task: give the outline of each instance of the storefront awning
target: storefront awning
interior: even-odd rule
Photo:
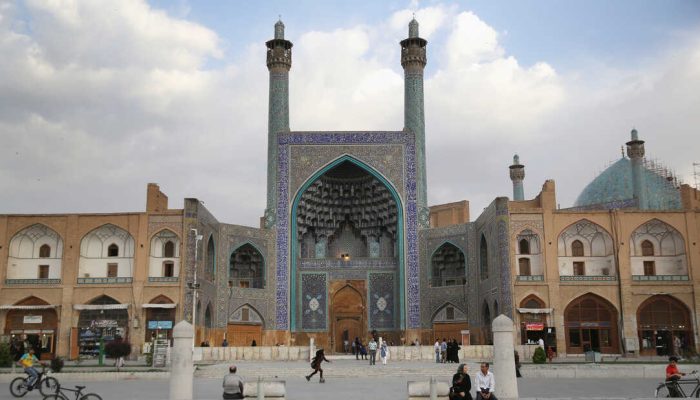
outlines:
[[[72,307],[76,310],[108,310],[123,309],[127,309],[131,305],[127,303],[125,304],[76,304]]]
[[[518,312],[522,314],[551,314],[552,312],[552,308],[517,308]]]
[[[0,305],[0,310],[34,310],[51,309],[56,308],[61,306],[59,305],[50,305],[46,304],[48,305]]]
[[[177,304],[173,303],[165,303],[161,304],[151,303],[145,303],[147,304],[142,304],[142,308],[154,308],[169,309],[176,308]]]

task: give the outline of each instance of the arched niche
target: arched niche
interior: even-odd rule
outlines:
[[[262,253],[255,246],[250,243],[245,243],[232,251],[229,260],[229,279],[234,287],[247,288],[252,288],[261,289],[265,287],[265,259]]]
[[[29,282],[53,284],[60,283],[62,271],[63,241],[60,235],[48,226],[41,224],[34,224],[19,231],[10,239],[6,278],[8,284],[20,284]]]
[[[657,279],[688,280],[688,271],[685,241],[681,233],[670,225],[658,219],[653,219],[643,224],[633,231],[630,237],[630,258],[632,275],[634,280],[653,280]]]
[[[615,263],[613,251],[613,243],[611,235],[599,225],[584,219],[570,225],[561,232],[558,238],[558,251],[559,273],[562,280],[584,280],[588,279],[605,280],[615,280]]]
[[[666,356],[673,355],[682,356],[687,351],[693,348],[694,336],[691,315],[687,306],[675,297],[668,295],[653,295],[640,304],[637,313],[638,332],[640,343],[640,354],[652,356]]]
[[[450,242],[445,242],[433,252],[431,259],[431,267],[430,284],[434,287],[462,285],[466,284],[466,258],[462,250]]]
[[[516,235],[516,257],[517,275],[524,277],[543,277],[544,273],[544,268],[542,260],[541,247],[541,241],[539,235],[530,229],[524,229]],[[524,278],[528,280],[533,278]]]
[[[80,246],[80,255],[78,275],[78,283],[124,283],[131,282],[133,274],[134,239],[127,231],[115,225],[105,224],[91,231],[82,238]]]
[[[150,245],[149,270],[149,281],[177,281],[179,276],[180,264],[180,239],[178,235],[168,229],[164,229],[153,235]]]

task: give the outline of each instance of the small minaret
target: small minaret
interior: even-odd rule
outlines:
[[[513,201],[520,201],[524,200],[524,191],[523,182],[525,175],[525,165],[520,164],[519,157],[516,153],[513,158],[513,164],[509,166],[510,172],[510,178],[513,183]]]
[[[267,204],[265,212],[265,227],[272,227],[275,223],[276,218],[275,213],[277,201],[277,148],[278,142],[277,137],[280,132],[289,132],[289,72],[291,68],[292,56],[291,49],[293,45],[290,41],[284,39],[284,25],[281,19],[275,24],[274,39],[266,41],[267,51],[267,66],[270,74],[269,95],[268,130],[268,139]]]
[[[631,140],[626,143],[627,147],[627,154],[631,161],[633,184],[633,195],[638,201],[638,208],[643,210],[649,208],[646,193],[643,170],[644,169],[643,160],[645,153],[644,140],[639,140],[637,130],[633,129],[631,132]]]
[[[419,37],[419,25],[414,16],[409,25],[409,37],[401,41],[401,64],[404,69],[405,77],[404,120],[404,129],[408,131],[415,136],[416,157],[416,197],[418,208],[418,222],[421,227],[429,227],[429,210],[427,206],[427,188],[425,146],[424,86],[424,69],[427,63],[426,50],[427,41]]]

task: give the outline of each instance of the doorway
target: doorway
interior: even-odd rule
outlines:
[[[346,339],[349,345],[357,337],[364,341],[365,332],[364,301],[362,294],[355,286],[346,281],[343,286],[332,296],[332,324],[331,349],[336,353],[345,353],[344,342]]]

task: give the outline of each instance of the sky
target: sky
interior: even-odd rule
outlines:
[[[185,197],[199,198],[221,222],[257,226],[265,208],[268,83],[264,42],[273,36],[273,26],[280,15],[286,26],[286,38],[294,42],[290,87],[290,124],[292,130],[401,130],[403,126],[403,81],[398,42],[407,36],[407,26],[414,12],[428,46],[425,92],[428,192],[430,205],[469,199],[472,220],[497,196],[512,196],[508,170],[515,152],[526,167],[525,198],[535,197],[546,179],[555,179],[560,207],[571,207],[584,186],[620,155],[633,126],[646,142],[647,157],[661,161],[688,184],[694,184],[693,162],[700,162],[700,4],[696,1],[434,1],[270,1],[0,0],[0,214],[144,211],[147,182],[156,182],[169,197],[171,208],[181,208]]]

